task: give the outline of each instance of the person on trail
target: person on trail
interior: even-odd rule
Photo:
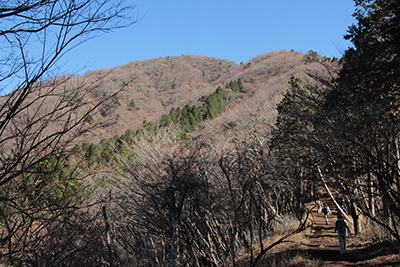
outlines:
[[[335,199],[340,208],[344,211],[343,212],[347,214],[347,211],[345,201],[343,197],[339,196],[338,195]]]
[[[331,212],[329,206],[328,207],[327,203],[325,203],[323,209],[322,207],[322,212],[324,215],[327,226],[329,224],[328,220],[328,216]]]
[[[335,223],[334,231],[337,232],[339,243],[340,253],[343,254],[346,250],[346,246],[347,248],[346,242],[347,234],[350,233],[350,230],[346,221],[340,213],[337,215],[337,219]]]
[[[343,205],[343,201],[344,201],[343,197],[339,196],[338,195],[335,199],[339,206],[342,206]]]
[[[320,214],[322,210],[322,202],[319,198],[318,200],[317,198],[316,203],[318,209],[318,213]]]
[[[344,205],[341,207],[343,212],[346,214],[347,214],[347,210],[345,205]]]

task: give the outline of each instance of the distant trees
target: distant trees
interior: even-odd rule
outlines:
[[[335,57],[331,59],[331,58],[324,57],[318,54],[316,51],[311,50],[304,56],[303,63],[306,64],[307,64],[315,62],[321,62],[328,61],[333,62],[337,62],[340,61],[336,58]]]
[[[190,106],[189,104],[185,105],[182,109],[179,107],[172,107],[170,111],[169,115],[163,114],[160,123],[160,127],[164,127],[168,126],[172,123],[179,124],[181,125],[184,131],[188,132],[202,127],[202,122],[207,119],[211,120],[217,117],[220,113],[224,111],[226,107],[226,98],[223,89],[220,87],[218,87],[215,93],[208,96],[203,96],[198,100],[206,104],[202,108],[195,105]],[[243,86],[242,82],[239,83]]]
[[[187,104],[183,108],[177,107],[178,108],[172,107],[169,114],[163,114],[158,126],[152,122],[144,121],[143,120],[142,127],[137,130],[136,133],[129,129],[123,134],[120,136],[115,136],[107,140],[103,139],[100,143],[100,146],[90,143],[84,143],[82,146],[82,152],[87,161],[94,163],[98,161],[110,163],[116,160],[115,154],[120,154],[122,153],[129,154],[129,147],[138,139],[143,137],[152,139],[156,135],[160,133],[162,128],[166,128],[178,126],[181,130],[181,134],[177,138],[180,140],[185,140],[189,138],[187,133],[202,128],[203,121],[207,120],[211,120],[217,117],[221,112],[225,110],[226,106],[225,102],[227,101],[225,94],[222,88],[218,87],[215,93],[208,96],[203,96],[198,100],[205,104],[201,107]],[[113,98],[111,105],[114,105],[118,98]],[[131,154],[131,159],[134,160],[135,156]]]
[[[233,91],[238,93],[239,92],[244,92],[244,86],[242,80],[239,78],[237,81],[233,80],[226,84],[225,88],[228,88],[233,90]]]
[[[180,107],[176,108],[172,107],[170,111],[169,117],[170,116],[172,122],[177,124],[180,119],[181,113],[181,109]]]
[[[303,62],[306,64],[309,63],[320,61],[321,56],[316,52],[312,50],[310,50],[304,58]]]
[[[91,116],[97,108],[108,101],[112,96],[106,95],[96,103],[88,103],[85,98],[99,87],[106,77],[100,77],[87,83],[81,79],[63,74],[58,65],[62,57],[71,49],[83,42],[99,34],[130,25],[134,22],[129,13],[134,7],[119,1],[14,1],[2,2],[0,13],[1,24],[0,33],[2,48],[2,56],[0,60],[0,90],[4,95],[1,100],[0,109],[0,243],[2,254],[1,263],[14,266],[43,266],[48,265],[73,266],[72,254],[77,259],[86,253],[88,248],[77,240],[79,235],[82,242],[93,233],[77,234],[85,228],[75,225],[83,223],[78,214],[86,212],[76,209],[84,204],[78,192],[85,189],[81,183],[82,173],[72,167],[67,159],[73,147],[72,140],[100,124],[92,121]],[[76,238],[65,239],[63,235],[71,237],[74,233]],[[93,250],[98,243],[93,241]],[[93,217],[87,213],[88,220]]]
[[[172,120],[170,116],[163,114],[160,122],[160,127],[165,127],[169,126],[172,122]]]
[[[131,99],[131,102],[130,100],[128,110],[137,109],[139,108],[137,107],[134,99]]]

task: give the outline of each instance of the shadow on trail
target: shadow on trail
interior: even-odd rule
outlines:
[[[315,239],[319,239],[325,237],[327,238],[336,237],[336,235],[328,234],[322,234],[320,235],[312,236],[308,237],[310,240]]]
[[[349,248],[345,254],[340,254],[338,246],[332,246],[326,247],[327,249],[322,248],[317,245],[308,245],[309,249],[296,249],[289,252],[292,256],[302,254],[310,258],[319,259],[323,261],[338,262],[342,262],[357,263],[373,259],[379,256],[385,255],[398,254],[399,252],[396,244],[391,242],[382,242],[384,243],[379,243],[360,248]],[[396,261],[397,262],[389,262],[381,263],[375,266],[398,266],[400,262]],[[338,249],[333,249],[329,247],[335,247]]]
[[[324,226],[313,226],[313,230],[318,231],[326,230],[330,227]]]
[[[316,249],[309,249],[304,251],[306,252],[306,253],[309,257],[319,259],[325,261],[350,261],[348,260],[352,257],[348,254],[340,254],[339,249],[338,250],[334,250],[328,249],[330,250]]]
[[[339,243],[337,239],[337,235],[334,231],[334,225],[335,224],[337,212],[332,210],[332,215],[329,216],[329,220],[330,224],[326,225],[323,215],[315,212],[313,214],[314,223],[312,226],[311,231],[300,247],[293,247],[292,249],[276,254],[277,257],[285,258],[285,255],[292,258],[299,256],[312,260],[315,260],[316,266],[324,266],[328,264],[328,266],[400,266],[399,257],[390,257],[392,255],[398,255],[400,250],[400,244],[396,242],[388,242],[366,244],[362,245],[358,243],[353,242],[351,235],[347,240],[348,247],[346,253],[340,255],[339,247]],[[323,202],[331,204],[327,199],[323,199]],[[356,246],[348,246],[353,243],[358,245]],[[385,258],[385,255],[390,256]]]
[[[396,261],[398,262],[391,262],[383,263],[375,265],[375,267],[382,266],[393,266],[391,267],[396,266],[400,266],[400,261]]]
[[[386,255],[399,254],[398,245],[396,242],[391,242],[387,241],[385,242],[373,244],[362,248],[357,248],[351,252],[345,255],[351,258],[348,260],[351,262],[363,261],[375,258],[379,256]]]

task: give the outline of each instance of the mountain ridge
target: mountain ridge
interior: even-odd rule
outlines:
[[[186,104],[201,106],[200,98],[214,93],[218,87],[224,88],[227,83],[241,79],[244,85],[244,90],[217,119],[206,123],[216,129],[225,123],[234,122],[238,125],[240,120],[258,112],[261,108],[273,122],[276,114],[276,107],[286,91],[291,76],[295,76],[305,80],[310,83],[316,83],[311,74],[320,77],[329,76],[327,65],[334,67],[339,65],[321,57],[305,64],[307,55],[292,51],[281,50],[258,56],[243,64],[237,64],[237,62],[203,56],[186,56],[159,58],[141,61],[135,61],[115,68],[93,71],[89,71],[82,76],[74,75],[51,79],[38,85],[39,96],[31,94],[28,112],[40,113],[52,109],[62,99],[68,102],[68,98],[73,98],[77,101],[82,101],[81,107],[78,113],[85,113],[88,108],[92,108],[109,96],[114,96],[97,108],[95,113],[91,113],[86,122],[94,125],[98,123],[107,122],[102,128],[94,127],[74,140],[77,145],[87,142],[98,144],[101,140],[124,134],[127,129],[136,132],[142,125],[144,121],[151,122],[158,126],[163,114],[169,114],[171,108],[183,108]],[[61,127],[64,120],[58,120],[46,126],[45,133],[50,134]],[[21,124],[28,123],[21,119]],[[81,92],[79,88],[87,88]]]
[[[272,107],[277,105],[286,89],[291,75],[312,81],[307,73],[314,72],[327,72],[320,63],[303,64],[305,55],[297,52],[283,50],[259,56],[250,60],[245,64],[241,64],[231,61],[203,56],[193,56],[185,55],[178,57],[157,58],[143,61],[134,61],[116,68],[106,70],[92,71],[87,72],[83,77],[88,78],[110,71],[110,80],[101,89],[117,90],[118,86],[133,78],[133,82],[126,87],[118,96],[117,104],[112,107],[110,112],[95,115],[94,120],[100,120],[115,115],[115,125],[108,129],[95,130],[84,137],[96,141],[122,134],[128,129],[135,131],[141,126],[144,120],[158,124],[163,114],[168,114],[172,107],[183,107],[189,103],[195,104],[201,96],[213,94],[218,86],[224,88],[226,84],[232,80],[242,79],[245,87],[245,93],[240,101],[251,102],[259,102],[263,99],[267,99]],[[256,106],[260,104],[254,103],[250,106]]]

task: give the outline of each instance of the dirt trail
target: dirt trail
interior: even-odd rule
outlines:
[[[302,240],[300,250],[304,251],[312,258],[319,259],[323,262],[323,266],[333,267],[334,266],[400,266],[400,262],[396,259],[377,259],[384,253],[382,244],[376,245],[377,246],[372,245],[358,248],[354,246],[354,236],[350,235],[347,239],[347,251],[342,255],[339,251],[339,244],[336,233],[334,231],[334,226],[337,214],[332,208],[333,204],[328,202],[329,207],[333,210],[329,218],[329,225],[326,224],[323,213],[318,214],[316,208],[313,209],[312,216],[315,222],[312,228],[310,235],[306,238]]]
[[[324,214],[318,214],[314,207],[312,214],[315,223],[312,228],[310,236],[303,241],[302,244],[309,255],[314,258],[319,258],[324,262],[324,266],[351,266],[355,264],[354,257],[354,248],[348,247],[346,252],[342,255],[339,251],[339,243],[337,237],[337,235],[334,231],[334,224],[336,220],[336,212],[332,211],[328,218],[329,224],[327,225],[324,218]],[[347,240],[348,246],[351,242],[351,235]],[[330,205],[331,209],[333,205]]]

